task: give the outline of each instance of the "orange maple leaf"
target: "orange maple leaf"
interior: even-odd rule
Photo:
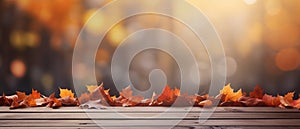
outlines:
[[[83,104],[89,101],[90,99],[90,95],[86,93],[85,93],[81,94],[81,95],[78,99],[80,104]]]
[[[298,99],[293,101],[293,107],[299,109],[300,109],[300,95]]]
[[[24,92],[20,92],[18,91],[16,93],[17,95],[17,99],[14,101],[19,102],[20,102],[26,99],[27,96],[26,95]]]
[[[253,92],[250,92],[250,97],[255,98],[257,98],[262,99],[263,95],[263,89],[258,85],[256,85]]]
[[[55,93],[52,93],[48,98],[47,100],[48,104],[49,107],[54,108],[58,108],[62,106],[62,104],[61,100],[60,100],[56,98],[55,97]]]
[[[63,98],[67,97],[74,98],[74,94],[71,90],[67,89],[63,89],[59,88],[60,92],[60,97]]]
[[[264,96],[262,98],[263,102],[268,106],[276,106],[280,105],[280,96],[279,95],[276,97],[270,96],[272,95],[264,94]]]
[[[225,102],[230,101],[237,102],[240,97],[242,97],[243,94],[241,89],[240,88],[237,92],[233,92],[235,91],[231,88],[230,84],[226,85],[221,91],[220,89],[220,94],[224,95],[225,97],[223,101]]]
[[[282,105],[283,106],[288,107],[292,107],[293,105],[293,100],[294,102],[293,98],[294,96],[294,92],[291,92],[287,93],[284,97],[280,96],[279,98],[280,102]]]
[[[142,96],[138,96],[140,95],[134,96],[132,95],[133,91],[132,91],[130,86],[125,87],[127,88],[122,89],[121,93],[120,91],[120,96],[124,98],[124,99],[120,101],[124,101],[123,102],[122,106],[134,106],[140,103],[141,103],[141,101],[145,98]]]
[[[40,98],[41,94],[36,90],[32,89],[32,91],[31,95],[33,99],[37,99]]]
[[[163,91],[159,97],[157,99],[158,102],[162,102],[163,105],[170,105],[175,101],[176,97],[176,96],[173,90],[167,85],[166,85]]]

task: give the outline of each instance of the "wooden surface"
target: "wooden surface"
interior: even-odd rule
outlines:
[[[196,107],[184,115],[187,109],[183,108],[169,112],[165,115],[157,116],[154,115],[165,113],[163,112],[169,107],[118,107],[98,109],[87,109],[83,110],[78,107],[63,107],[59,109],[53,109],[45,107],[31,108],[9,110],[8,107],[0,107],[0,128],[42,128],[46,129],[51,128],[62,128],[66,129],[71,128],[100,128],[99,124],[105,128],[169,128],[173,126],[174,122],[178,122],[173,128],[273,128],[300,128],[300,111],[296,109],[284,109],[268,107],[218,107],[212,115],[203,123],[199,119],[201,111],[204,115],[209,113],[208,111],[204,111],[200,108]],[[120,113],[123,117],[119,117]]]

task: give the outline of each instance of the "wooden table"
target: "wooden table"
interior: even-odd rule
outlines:
[[[296,109],[284,109],[268,107],[218,107],[214,113],[210,117],[205,123],[199,123],[199,115],[202,108],[195,107],[183,118],[175,116],[184,112],[178,111],[169,112],[170,115],[163,116],[158,118],[148,117],[156,113],[161,113],[168,107],[118,107],[99,109],[88,109],[84,110],[78,107],[64,107],[57,109],[53,109],[45,107],[30,108],[10,110],[6,107],[0,107],[0,128],[35,128],[51,129],[56,128],[62,129],[75,128],[100,128],[95,122],[100,122],[104,128],[161,128],[170,127],[170,121],[175,120],[181,121],[174,128],[251,128],[300,128],[300,111]],[[116,117],[116,111],[129,116],[128,118],[124,118]],[[90,114],[86,114],[87,111]]]

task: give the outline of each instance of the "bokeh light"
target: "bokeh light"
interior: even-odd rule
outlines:
[[[23,61],[18,59],[16,59],[11,63],[10,68],[11,72],[15,77],[20,78],[24,76],[26,72],[26,67]]]
[[[283,49],[276,54],[276,64],[279,69],[283,71],[290,71],[294,70],[299,67],[300,59],[300,54],[298,50],[294,48],[286,48],[288,49]]]
[[[289,85],[286,90],[295,90],[300,93],[299,81],[292,83],[286,80],[296,80],[300,77],[294,76],[300,74],[300,64],[299,60],[300,46],[300,0],[232,0],[228,1],[212,0],[207,1],[193,0],[187,0],[191,3],[198,7],[209,18],[219,34],[223,44],[227,58],[227,79],[235,86],[241,86],[250,87],[256,84],[260,84],[271,93],[279,93],[283,91],[280,85]],[[28,88],[28,86],[33,86],[39,90],[55,88],[59,86],[68,86],[72,89],[72,65],[72,54],[79,31],[88,20],[100,8],[112,0],[89,0],[85,1],[77,0],[66,1],[58,0],[45,0],[41,1],[29,0],[5,0],[0,2],[2,8],[0,8],[0,16],[2,20],[0,23],[0,59],[1,75],[0,82],[4,84],[3,90],[15,92],[16,89]],[[194,43],[193,33],[184,25],[173,19],[153,14],[148,14],[131,17],[117,24],[109,31],[102,42],[95,59],[96,63],[96,72],[99,82],[103,81],[108,85],[114,85],[111,81],[109,72],[112,55],[114,51],[126,37],[139,29],[153,27],[168,29],[174,32],[180,37],[186,40],[188,45]],[[144,79],[143,76],[148,74],[144,70],[152,69],[152,65],[160,65],[169,70],[165,72],[169,79],[178,80],[179,73],[173,72],[177,70],[175,66],[166,56],[150,53],[151,60],[144,58],[136,62],[134,67],[140,69],[135,71],[132,77],[132,81],[139,81]],[[95,36],[100,33],[104,32],[103,27],[105,24],[103,19],[108,20],[126,14],[134,4],[127,4],[112,10],[107,14],[98,13],[93,22],[87,25],[87,32],[83,32],[87,38]],[[210,84],[211,72],[209,57],[204,48],[192,48],[199,52],[196,56],[200,58],[198,66],[201,74],[201,86],[205,87]],[[175,3],[167,3],[159,5],[154,4],[142,5],[157,8],[162,8],[166,7],[171,8],[173,14],[185,16],[192,16],[192,14],[187,14],[184,7]],[[78,78],[85,78],[88,68],[82,64],[78,64],[75,68],[79,70],[81,74],[75,76]],[[137,84],[144,85],[144,81]]]
[[[245,3],[251,5],[251,4],[255,4],[256,2],[256,0],[244,0]]]

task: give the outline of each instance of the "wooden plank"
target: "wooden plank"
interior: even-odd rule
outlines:
[[[283,129],[281,128],[288,129],[297,129],[300,127],[288,127],[284,126],[270,127],[250,126],[252,127],[240,126],[194,126],[176,126],[171,129],[189,129],[193,128],[202,129],[227,129],[225,128],[234,129]],[[35,129],[41,129],[39,128],[48,129],[78,129],[78,127],[43,127],[45,126],[39,127],[18,127],[12,126],[14,127],[1,127],[1,129]],[[140,128],[147,129],[153,129],[153,127],[130,127],[130,129],[142,129]],[[98,126],[94,127],[79,127],[82,129],[98,129],[101,127],[97,127]],[[110,129],[124,129],[124,127],[105,127],[105,129],[109,128]],[[166,127],[155,127],[155,129],[166,129]]]
[[[192,127],[201,126],[253,126],[272,127],[277,126],[286,127],[284,126],[291,127],[300,127],[300,120],[298,119],[263,119],[255,120],[252,119],[248,120],[208,120],[204,123],[202,124],[197,120],[183,120],[178,122],[180,123],[174,124],[175,123],[179,121],[175,120],[121,120],[117,121],[107,120],[49,120],[38,120],[40,121],[34,120],[1,120],[0,123],[0,127],[12,127],[10,126],[19,127],[94,127],[99,126],[95,123],[101,124],[102,127],[148,127],[146,126],[153,127],[165,127],[174,125],[183,126],[194,126]]]
[[[195,120],[199,119],[200,115],[200,113],[189,113],[185,115],[181,113],[169,113],[158,117],[155,115],[159,115],[160,114],[150,113],[124,113],[120,114],[114,113],[88,113],[90,114],[82,113],[0,113],[0,120],[14,120],[12,119],[19,120],[29,119],[32,120],[64,120],[62,119],[69,120],[79,120],[94,119],[105,120],[109,119],[110,120],[120,120],[129,119],[133,120],[142,119],[148,120],[163,119],[176,119]],[[300,113],[241,113],[237,112],[239,113],[213,113],[210,117],[209,119],[300,119]]]
[[[47,112],[59,113],[60,112],[68,113],[68,112],[72,113],[95,112],[119,112],[123,113],[130,112],[134,112],[138,113],[138,112],[142,113],[147,112],[162,112],[166,111],[169,107],[110,107],[102,109],[82,109],[78,107],[62,107],[58,109],[53,109],[46,107],[36,107],[32,108],[16,109],[11,110],[7,107],[0,107],[0,113],[21,113],[30,112],[34,113]],[[273,112],[289,112],[291,113],[300,112],[300,110],[294,109],[284,109],[273,107],[217,107],[215,111],[216,112],[252,112],[256,113]],[[193,107],[191,111],[189,112],[194,112],[196,113],[203,112],[207,112],[211,109],[205,109],[198,107]],[[188,108],[178,108],[174,111],[170,111],[173,112],[184,112],[188,111]]]

